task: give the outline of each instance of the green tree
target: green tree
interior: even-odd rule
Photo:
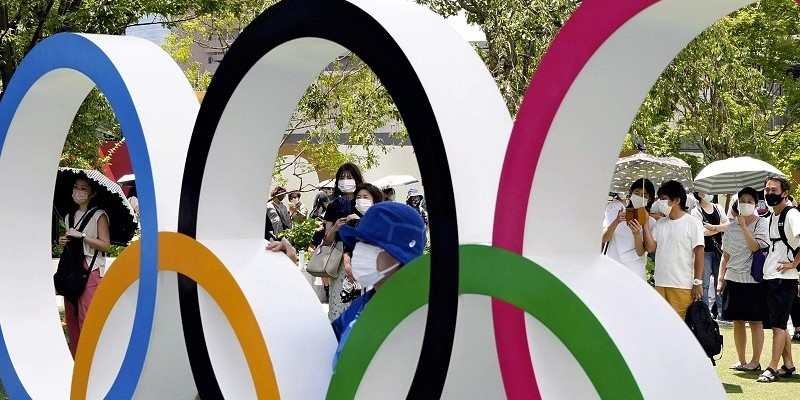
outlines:
[[[427,5],[434,11],[445,17],[453,16],[460,12],[464,12],[469,23],[475,23],[481,27],[486,37],[486,45],[476,48],[494,77],[510,111],[515,114],[542,56],[557,33],[579,4],[581,0],[416,0],[420,3]]]
[[[407,135],[393,101],[372,71],[352,53],[331,62],[304,94],[284,133],[284,144],[291,134],[306,134],[299,143],[293,157],[281,157],[276,161],[272,175],[280,182],[282,172],[301,177],[314,170],[330,173],[343,163],[349,161],[368,169],[377,164],[380,156],[388,151],[387,142],[375,135],[376,131],[387,126],[394,127],[390,138],[392,142],[407,140]],[[276,0],[244,0],[236,10],[209,14],[193,20],[179,23],[167,38],[164,47],[179,63],[197,91],[205,90],[210,82],[211,76],[196,59],[192,58],[192,50],[203,49],[223,56],[241,30]],[[362,146],[363,153],[359,155],[340,149],[341,142],[353,146]],[[310,167],[299,164],[301,157],[311,162]],[[315,190],[311,185],[304,185],[301,191]]]
[[[659,155],[677,155],[698,165],[731,157],[749,155],[776,165],[789,175],[800,166],[800,85],[798,78],[800,59],[800,42],[795,38],[800,31],[800,11],[793,0],[764,0],[722,19],[693,41],[669,66],[651,90],[630,130],[631,143],[644,144],[649,152]],[[679,153],[685,148],[696,148],[701,158],[701,164],[692,156]]]
[[[109,34],[123,34],[126,28],[136,25],[145,15],[161,15],[167,25],[179,21],[196,19],[211,13],[237,9],[241,0],[3,0],[0,4],[0,90],[8,83],[25,54],[44,38],[59,32],[79,32]],[[97,151],[99,145],[108,140],[117,140],[121,137],[116,120],[103,95],[94,89],[82,105],[68,135],[61,161],[63,165],[97,169],[103,162]]]

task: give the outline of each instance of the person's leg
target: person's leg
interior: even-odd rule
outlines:
[[[688,308],[692,302],[692,298],[691,289],[668,288],[668,295],[670,299],[670,302],[682,320],[685,320],[686,314]]]
[[[79,328],[77,307],[73,302],[64,298],[64,308],[65,320],[67,335],[68,346],[71,353],[74,357],[76,351],[79,338],[80,329]]]
[[[792,347],[791,338],[787,331],[784,342],[785,344],[782,354],[783,361],[783,366],[790,369],[795,367],[794,366],[792,354]]]
[[[764,341],[764,337],[763,322],[750,322],[750,327],[752,338],[752,357],[750,363],[746,366],[749,368],[755,368],[760,366],[760,362]]]
[[[712,294],[714,297],[714,306],[713,304],[714,312],[713,311],[714,317],[718,317],[721,313],[722,309],[722,299],[721,295],[717,293],[715,289],[719,283],[719,268],[721,259],[718,253],[712,251],[712,275],[714,278],[714,284],[715,285],[711,286]]]
[[[791,320],[794,327],[794,331],[793,340],[796,341],[800,341],[800,297],[795,296],[793,303],[791,314]]]
[[[703,287],[703,301],[709,306],[709,310],[712,305],[709,300],[711,295],[710,289],[715,292],[714,288],[710,288],[710,277],[712,276],[712,272],[713,252],[705,252],[704,255]]]
[[[771,368],[774,370],[778,369],[780,360],[783,355],[787,340],[787,335],[786,330],[778,328],[773,327],[772,351],[769,366]]]
[[[738,321],[733,321],[734,341],[737,354],[738,358],[738,366],[745,366],[746,362],[746,354],[747,336],[746,332],[745,321],[740,321],[736,320]]]
[[[101,279],[99,274],[99,270],[94,270],[89,275],[83,294],[80,296],[78,304],[78,323],[79,329],[81,329],[95,292],[99,284]]]

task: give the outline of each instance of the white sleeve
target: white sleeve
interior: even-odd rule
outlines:
[[[605,216],[603,224],[603,228],[608,227],[617,217],[620,211],[619,207],[615,205],[615,201],[607,205],[605,211]]]
[[[703,218],[700,212],[698,207],[695,207],[691,209],[690,214],[692,216],[702,223],[701,224],[701,226],[703,222]]]
[[[800,210],[795,209],[791,210],[787,213],[785,224],[784,222],[784,230],[790,245],[795,248],[800,247]]]
[[[728,223],[729,223],[729,219],[727,215],[719,204],[714,204],[717,209],[720,216],[720,225],[724,225]]]
[[[702,223],[693,221],[692,227],[689,231],[692,244],[692,249],[693,249],[699,246],[704,246],[705,243],[704,238],[704,229]]]

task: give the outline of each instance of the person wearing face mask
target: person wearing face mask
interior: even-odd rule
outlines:
[[[66,327],[70,351],[74,356],[84,320],[96,289],[106,271],[106,259],[105,254],[110,248],[110,232],[108,216],[103,210],[90,206],[96,192],[92,182],[87,178],[79,177],[74,181],[72,197],[76,209],[66,216],[64,222],[67,229],[67,233],[58,240],[62,246],[70,246],[76,243],[83,252],[83,260],[84,268],[90,272],[85,288],[78,299],[65,299],[64,307]],[[82,232],[76,229],[85,225]]]
[[[406,204],[411,207],[419,213],[426,225],[428,222],[427,213],[423,205],[424,201],[423,196],[417,189],[413,188],[408,191]]]
[[[301,196],[299,192],[293,192],[288,195],[289,202],[288,213],[289,211],[289,216],[293,224],[301,222],[308,218],[308,210],[301,200]]]
[[[359,218],[355,208],[355,198],[356,188],[364,183],[362,174],[358,167],[351,163],[345,163],[337,170],[334,186],[334,199],[329,203],[324,216],[325,224],[325,231],[324,244],[331,244],[340,241],[339,230],[350,222]],[[342,302],[341,296],[349,270],[349,259],[343,256],[336,278],[329,280],[328,285],[329,310],[328,315],[331,321],[335,320],[347,307],[347,303]]]
[[[738,192],[737,199],[731,209],[732,220],[722,241],[723,254],[720,266],[720,281],[717,286],[717,293],[722,297],[721,308],[722,319],[733,322],[735,345],[739,361],[729,368],[740,371],[761,371],[760,359],[764,340],[763,323],[766,313],[766,307],[764,285],[754,279],[751,272],[754,252],[768,247],[768,221],[757,216],[756,209],[758,194],[756,190],[750,187],[746,187]],[[745,323],[749,323],[752,339],[752,357],[748,363],[746,357],[747,336]]]
[[[690,213],[704,224],[704,274],[703,279],[704,301],[709,302],[709,297],[714,295],[714,302],[709,305],[713,316],[716,318],[721,307],[722,300],[720,296],[716,295],[715,287],[720,283],[719,272],[719,267],[722,254],[721,245],[722,247],[723,231],[729,222],[727,215],[724,211],[718,204],[712,203],[713,195],[702,192],[695,192],[694,196],[697,201],[697,205]],[[714,278],[715,286],[710,285],[710,279],[712,275]]]
[[[686,193],[682,183],[675,181],[667,181],[661,185],[657,193],[659,198],[651,207],[651,211],[663,215],[654,225],[652,230],[644,230],[645,247],[648,252],[655,252],[655,283],[657,292],[669,303],[683,320],[686,315],[686,311],[691,303],[702,298],[703,255],[704,251],[703,228],[700,222],[686,212]]]
[[[766,294],[767,315],[763,327],[773,330],[772,351],[769,366],[758,379],[759,382],[772,382],[781,377],[791,377],[795,372],[791,350],[791,339],[787,331],[787,324],[794,300],[798,295],[798,265],[800,265],[800,231],[800,211],[788,206],[787,199],[790,189],[789,181],[781,176],[768,177],[765,184],[764,195],[767,204],[774,210],[769,219],[768,231],[770,243],[769,250],[764,264],[763,275]],[[784,361],[783,366],[777,368],[782,356]]]
[[[366,183],[359,185],[356,189],[356,196],[354,200],[354,213],[348,221],[346,226],[356,227],[365,213],[375,204],[382,202],[384,200],[382,192],[372,184]],[[341,293],[339,294],[342,303],[347,303],[359,295],[360,295],[362,287],[357,284],[352,272],[352,267],[351,260],[353,248],[345,244],[343,258],[343,269],[346,276]]]
[[[276,237],[282,232],[291,228],[292,222],[288,209],[283,203],[286,196],[286,191],[283,187],[277,186],[271,193],[271,200],[267,206],[267,216],[270,223],[267,227],[272,229],[271,233]],[[269,231],[265,237],[270,238]]]
[[[363,217],[357,227],[344,226],[340,233],[345,243],[354,248],[352,262],[353,274],[356,279],[368,292],[354,300],[351,305],[332,325],[335,334],[340,343],[337,357],[347,339],[349,333],[367,304],[386,281],[404,265],[423,254],[426,240],[426,231],[424,222],[417,211],[406,205],[394,202],[382,202],[371,207]]]
[[[656,220],[649,216],[649,211],[655,197],[655,188],[650,180],[642,178],[631,184],[625,208],[621,209],[614,202],[610,202],[607,206],[603,228],[602,241],[606,251],[606,255],[624,265],[644,280],[646,280],[646,269],[645,269],[647,253],[644,245],[643,230],[648,229],[654,225]],[[627,216],[631,214],[636,215],[643,210],[642,214],[648,218],[644,226],[635,218],[628,220]]]

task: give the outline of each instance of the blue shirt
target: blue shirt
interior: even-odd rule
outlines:
[[[337,339],[339,342],[333,362],[334,369],[342,350],[356,321],[367,304],[375,294],[375,290],[371,290],[352,301],[350,306],[335,320],[331,324]]]

